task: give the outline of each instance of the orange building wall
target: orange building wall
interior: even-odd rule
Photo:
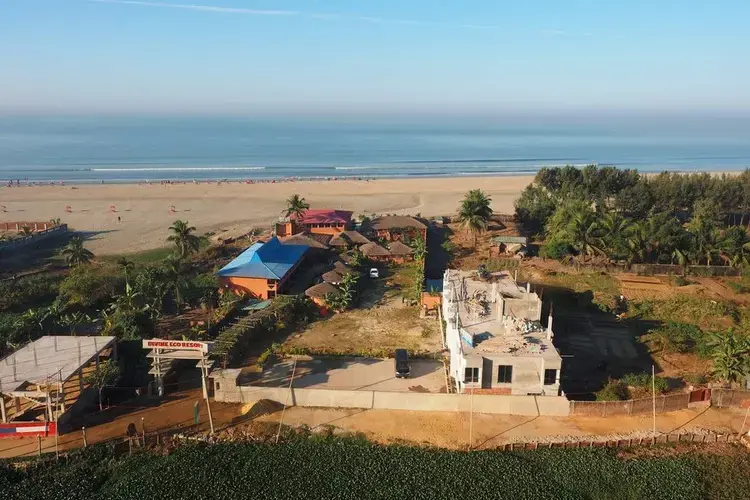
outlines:
[[[272,287],[267,284],[267,279],[263,278],[231,277],[220,277],[219,280],[221,288],[238,292],[242,292],[250,294],[255,297],[263,300],[268,299],[268,291],[277,291],[278,285]]]
[[[429,310],[436,309],[440,307],[441,301],[441,295],[433,295],[428,292],[422,292],[421,302],[422,306],[424,306]]]
[[[346,230],[346,225],[344,224],[339,225],[331,227],[313,227],[313,225],[308,224],[304,224],[306,230],[314,234],[318,234],[335,235]]]

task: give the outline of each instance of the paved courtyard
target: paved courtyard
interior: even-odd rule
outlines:
[[[411,377],[406,379],[395,378],[394,359],[352,358],[315,358],[311,359],[299,359],[296,363],[292,360],[281,362],[268,368],[254,380],[250,376],[240,383],[271,387],[288,387],[294,370],[293,388],[301,388],[382,391],[397,392],[429,392],[434,393],[445,392],[445,370],[442,362],[422,359],[411,359]]]

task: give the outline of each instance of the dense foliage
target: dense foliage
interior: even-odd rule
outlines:
[[[750,169],[738,175],[681,174],[669,173],[648,177],[631,170],[591,166],[580,169],[569,166],[541,169],[516,202],[516,214],[528,231],[546,236],[546,255],[555,259],[571,254],[585,259],[596,256],[615,261],[626,261],[632,263],[672,263],[682,265],[699,264],[741,266],[750,264],[750,239],[744,226],[750,213]]]
[[[501,498],[574,499],[694,499],[721,498],[727,500],[745,498],[750,484],[750,460],[747,455],[725,456],[693,454],[656,458],[621,459],[613,449],[547,450],[520,452],[481,451],[469,453],[397,446],[383,447],[359,441],[321,438],[303,439],[284,445],[245,444],[195,445],[181,447],[168,456],[146,453],[115,459],[107,449],[92,448],[56,465],[53,461],[16,468],[0,467],[0,486],[6,499],[63,499],[68,498],[135,499],[248,498],[295,498],[411,498],[415,499],[454,498],[495,499]]]

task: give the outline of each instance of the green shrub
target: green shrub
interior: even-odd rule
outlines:
[[[43,273],[32,276],[11,280],[0,281],[0,311],[23,310],[51,302],[56,296],[61,283],[63,279],[63,275],[51,275],[47,273]]]
[[[124,288],[124,278],[118,270],[109,266],[86,265],[74,268],[61,284],[59,294],[66,300],[69,305],[79,305],[85,307],[89,307],[111,298]]]
[[[570,255],[572,252],[572,247],[568,242],[552,239],[540,248],[540,256],[553,259],[559,260],[566,256]]]
[[[613,401],[626,400],[630,398],[630,395],[626,385],[620,381],[616,380],[609,380],[605,386],[596,393],[596,401]]]
[[[630,373],[623,376],[619,381],[629,387],[640,388],[644,388],[650,390],[652,389],[652,376],[644,372],[639,373]],[[654,380],[654,385],[657,392],[666,392],[668,389],[668,382],[666,378],[656,376]]]

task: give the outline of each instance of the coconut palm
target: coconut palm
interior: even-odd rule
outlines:
[[[169,258],[165,262],[162,268],[163,272],[164,285],[167,290],[171,291],[178,310],[183,303],[183,293],[188,288],[189,284],[186,271],[185,266],[179,259]]]
[[[601,247],[609,259],[614,260],[622,256],[627,254],[627,236],[631,225],[631,221],[614,212],[610,212],[598,224],[601,234]]]
[[[293,215],[298,219],[303,217],[305,213],[311,206],[306,202],[305,198],[301,197],[296,193],[286,200],[287,206],[285,213],[286,217],[289,217]]]
[[[94,257],[94,254],[83,246],[83,241],[79,236],[74,236],[69,241],[65,248],[60,252],[65,258],[67,264],[71,267],[76,267],[85,264],[89,264]]]
[[[175,244],[176,254],[181,258],[185,258],[191,254],[198,251],[200,244],[200,238],[193,233],[196,229],[194,226],[189,226],[187,221],[177,220],[170,226],[169,230],[173,233],[166,240]]]
[[[585,257],[605,254],[601,247],[602,234],[597,221],[597,215],[591,208],[588,202],[581,200],[573,200],[558,209],[548,222],[547,233],[549,239],[562,242],[567,242],[579,255]]]
[[[491,200],[485,193],[478,189],[471,190],[466,194],[459,207],[458,218],[462,227],[473,236],[473,242],[476,246],[477,234],[486,231],[488,224],[493,212],[490,206]]]
[[[734,226],[727,229],[724,234],[722,239],[721,250],[730,266],[735,267],[750,266],[750,238],[744,228],[739,226]]]

